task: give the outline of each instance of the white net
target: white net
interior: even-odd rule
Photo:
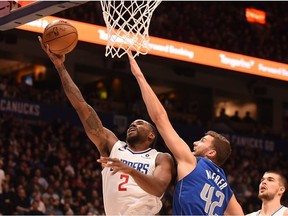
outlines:
[[[101,0],[101,5],[103,12],[103,17],[106,24],[107,30],[107,40],[106,51],[105,56],[111,55],[113,59],[116,55],[119,59],[128,52],[125,51],[130,50],[135,51],[132,57],[138,56],[140,54],[146,55],[149,51],[149,27],[151,18],[156,7],[160,4],[162,0],[148,0],[144,1],[136,0]]]

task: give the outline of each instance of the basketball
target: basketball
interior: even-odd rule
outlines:
[[[54,21],[48,24],[45,28],[43,34],[43,42],[44,44],[48,44],[51,52],[55,54],[61,55],[66,54],[70,52],[76,47],[78,40],[78,33],[76,28],[69,22],[65,20],[54,20]]]

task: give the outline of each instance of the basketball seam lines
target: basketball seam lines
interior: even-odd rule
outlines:
[[[54,40],[67,36],[72,34],[76,34],[77,36],[77,33],[73,32],[71,33],[69,33],[65,35],[63,35],[59,37],[55,38],[45,41],[45,43],[47,43]],[[73,41],[74,42],[76,39]]]

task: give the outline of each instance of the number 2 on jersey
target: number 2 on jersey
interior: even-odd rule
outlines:
[[[120,177],[120,179],[124,179],[123,180],[118,186],[118,190],[121,191],[127,191],[127,187],[126,189],[125,184],[127,184],[129,179],[129,175],[121,174]]]
[[[216,188],[206,183],[205,184],[200,194],[201,199],[206,202],[205,207],[205,212],[209,215],[215,215],[214,212],[215,207],[221,207],[223,203],[225,196],[222,192],[217,190],[214,195],[214,190]],[[219,198],[219,199],[215,201],[212,201],[212,200],[214,196],[214,200],[216,197]]]

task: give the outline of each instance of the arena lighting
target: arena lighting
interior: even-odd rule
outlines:
[[[2,17],[0,12],[0,30],[4,31],[7,30],[12,29],[21,25],[40,18],[43,17],[62,11],[72,7],[78,6],[87,2],[88,1],[43,1],[40,0],[36,1],[29,1],[26,5],[24,0],[22,3],[23,6],[18,8],[12,9],[8,14],[6,6],[1,7],[2,2],[0,5],[0,11],[1,13],[1,9],[6,11],[4,12],[6,13],[2,12]]]
[[[149,45],[151,48],[149,54],[193,63],[226,69],[232,72],[239,72],[281,80],[288,81],[288,64],[281,63],[272,61],[234,53],[185,43],[165,39],[154,37],[150,37]],[[86,42],[106,46],[108,37],[106,33],[106,27],[65,19],[70,22],[77,28],[78,34],[78,40]],[[48,23],[63,18],[48,16],[43,18],[36,20],[18,27],[16,28],[18,29],[35,32],[42,34],[44,29]]]
[[[266,24],[266,12],[252,8],[246,8],[245,10],[246,20],[249,22],[255,23]]]

